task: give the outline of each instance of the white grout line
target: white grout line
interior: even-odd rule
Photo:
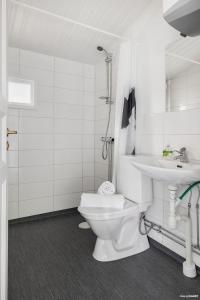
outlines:
[[[123,40],[127,40],[127,38],[123,36],[118,35],[108,31],[92,26],[89,25],[72,19],[70,18],[59,15],[44,9],[39,8],[28,4],[22,3],[21,1],[15,0],[11,0],[11,2],[17,5],[39,12],[50,16],[64,21],[70,23],[83,27],[87,29],[91,30],[107,35],[111,36],[115,38]]]

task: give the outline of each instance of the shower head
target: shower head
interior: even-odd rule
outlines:
[[[111,53],[110,53],[107,51],[101,46],[97,46],[97,50],[100,51],[104,51],[107,57],[110,58],[112,56]]]
[[[99,46],[97,46],[97,50],[99,51],[103,51],[104,50],[103,47]]]

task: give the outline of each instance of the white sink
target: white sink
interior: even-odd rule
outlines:
[[[131,161],[131,163],[145,175],[159,181],[165,181],[172,184],[176,185],[181,184],[190,184],[196,181],[200,180],[200,161],[195,161],[188,163],[183,163],[176,160],[169,160],[163,159],[159,157],[153,156],[139,155],[134,157]]]

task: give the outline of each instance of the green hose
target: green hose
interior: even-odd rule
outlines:
[[[198,182],[195,182],[188,187],[181,195],[181,196],[178,198],[182,200],[187,193],[195,186],[199,184],[200,184],[200,181],[196,181]]]

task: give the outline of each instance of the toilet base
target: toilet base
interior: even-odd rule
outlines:
[[[97,260],[106,262],[107,261],[112,261],[120,259],[134,255],[144,251],[148,249],[149,248],[149,244],[147,236],[144,236],[140,235],[137,240],[137,241],[132,248],[121,250],[120,251],[115,249],[113,245],[112,240],[103,240],[99,238],[97,238],[94,251],[93,253],[93,257]]]

